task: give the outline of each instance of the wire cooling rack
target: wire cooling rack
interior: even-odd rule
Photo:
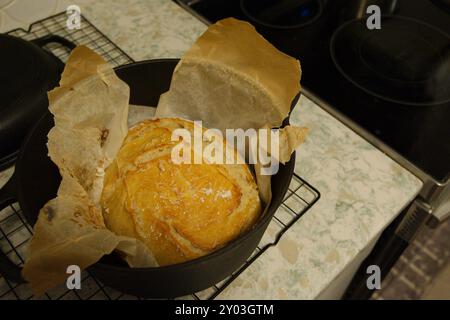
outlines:
[[[284,233],[313,206],[320,197],[320,193],[312,186],[297,175],[294,175],[282,204],[274,216],[261,242],[246,262],[237,270],[226,279],[206,290],[180,298],[200,300],[213,299],[241,274],[246,268],[271,246],[276,245]],[[111,41],[83,16],[81,18],[81,30],[67,30],[66,25],[67,16],[64,12],[31,25],[29,30],[17,29],[9,32],[9,34],[29,40],[52,34],[61,36],[78,45],[86,45],[109,61],[114,67],[134,61]],[[57,299],[96,300],[137,299],[141,298],[124,294],[106,286],[92,276],[86,271],[82,272],[81,290],[69,290],[63,285],[48,292],[40,297],[34,297],[28,285],[13,283],[0,276],[0,300],[11,299],[48,299],[53,300]],[[23,265],[27,246],[32,234],[32,228],[26,222],[18,203],[11,205],[0,212],[0,248],[14,262],[18,265]],[[51,51],[63,61],[67,60],[69,52],[58,44],[51,44],[45,47]]]
[[[66,24],[67,16],[64,12],[31,24],[28,30],[20,28],[8,32],[8,34],[28,40],[32,40],[38,38],[51,34],[60,36],[72,42],[77,45],[85,45],[105,58],[114,67],[134,62],[132,58],[130,57],[83,16],[81,15],[80,29],[68,30]],[[59,44],[55,43],[51,43],[44,47],[49,50],[55,55],[65,62],[69,55],[68,50]]]

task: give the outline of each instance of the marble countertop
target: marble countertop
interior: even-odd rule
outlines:
[[[415,197],[422,185],[421,181],[311,101],[306,96],[302,96],[292,115],[291,122],[311,129],[305,144],[300,147],[297,154],[296,172],[321,192],[321,198],[283,237],[278,246],[268,249],[217,298],[256,299],[286,298],[291,299],[311,299],[317,297],[397,215],[405,205]],[[158,58],[180,57],[206,28],[204,24],[169,0],[146,0],[106,1],[80,0],[75,2],[80,6],[83,14],[113,41],[135,60]],[[0,9],[0,32],[8,31],[13,23],[4,9]],[[62,10],[71,1],[55,0],[56,5],[48,7],[49,12],[41,13],[44,17]],[[11,175],[12,169],[0,173],[0,186]]]

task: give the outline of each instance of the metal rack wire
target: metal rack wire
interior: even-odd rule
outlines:
[[[284,200],[270,224],[261,242],[246,263],[226,279],[206,290],[181,298],[182,299],[213,299],[218,295],[231,283],[254,261],[271,246],[276,245],[284,233],[314,205],[320,197],[320,193],[315,188],[298,176],[294,175]],[[9,32],[9,34],[29,40],[51,34],[62,36],[78,45],[82,44],[88,46],[107,59],[113,66],[117,66],[133,62],[131,58],[111,41],[83,16],[81,20],[82,29],[69,31],[65,24],[67,17],[64,12],[31,25],[29,30],[17,29]],[[136,299],[140,298],[124,294],[105,286],[87,272],[85,270],[82,275],[81,290],[69,290],[63,285],[48,292],[43,296],[34,298],[28,284],[15,284],[0,276],[0,299],[66,299],[95,299],[99,300]],[[0,247],[12,261],[19,265],[23,265],[27,245],[32,233],[32,228],[26,222],[19,205],[15,203],[0,212]],[[46,47],[63,61],[67,61],[68,51],[57,44],[51,44]]]
[[[67,16],[64,12],[31,24],[28,30],[20,28],[8,32],[8,34],[28,40],[32,40],[38,38],[51,34],[60,36],[78,45],[85,45],[105,58],[114,67],[134,62],[132,58],[128,55],[116,45],[90,22],[85,17],[81,15],[80,29],[69,30],[66,25]],[[69,56],[69,52],[59,44],[52,43],[44,47],[65,62]]]

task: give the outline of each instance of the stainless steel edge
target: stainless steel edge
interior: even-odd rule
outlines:
[[[444,182],[437,181],[432,177],[424,172],[393,149],[378,139],[378,138],[368,131],[364,129],[320,98],[316,96],[313,92],[302,86],[302,93],[311,100],[338,120],[342,122],[356,133],[365,139],[408,170],[415,175],[426,184],[428,181],[433,185],[443,188],[449,184],[450,179],[448,179]]]
[[[442,201],[446,199],[441,199],[441,195],[447,190],[450,189],[450,178],[443,182],[438,181],[423,171],[401,155],[396,151],[381,141],[375,136],[357,124],[317,96],[312,92],[306,88],[302,87],[302,94],[303,94],[331,115],[343,123],[374,146],[380,150],[403,167],[420,179],[424,183],[419,193],[420,196],[424,199],[434,208],[438,207]]]

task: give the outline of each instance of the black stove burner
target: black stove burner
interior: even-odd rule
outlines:
[[[305,26],[312,23],[318,19],[322,12],[322,4],[320,0],[241,0],[240,4],[243,13],[255,23],[271,28],[281,29],[290,28],[297,28]]]
[[[441,30],[414,19],[395,16],[389,16],[382,19],[380,30],[369,30],[366,25],[365,19],[347,22],[336,31],[331,40],[331,56],[339,71],[350,81],[359,88],[376,97],[397,103],[426,106],[444,103],[450,101],[450,78],[448,72],[450,68],[450,38]]]
[[[437,6],[445,10],[449,13],[450,13],[450,0],[432,0]]]

